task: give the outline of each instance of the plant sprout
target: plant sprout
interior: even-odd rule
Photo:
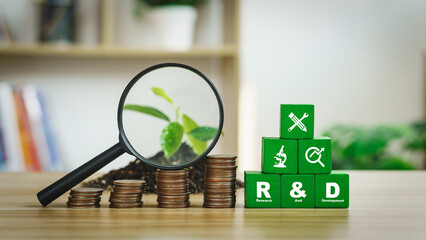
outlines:
[[[216,136],[218,129],[213,127],[205,126],[200,126],[191,118],[187,115],[180,112],[180,108],[176,106],[170,97],[166,93],[164,90],[158,87],[152,87],[151,89],[154,94],[164,99],[171,104],[175,112],[175,121],[172,122],[169,117],[158,109],[148,106],[144,106],[132,104],[126,104],[123,109],[134,111],[152,116],[164,120],[168,122],[167,126],[163,129],[160,138],[161,147],[166,158],[171,157],[181,146],[184,135],[186,135],[195,153],[200,154],[206,150],[208,141],[212,139]]]

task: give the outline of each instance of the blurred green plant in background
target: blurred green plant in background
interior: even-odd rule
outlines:
[[[402,169],[406,170],[424,168],[425,166],[426,140],[426,122],[424,121],[408,125],[400,126],[391,126],[385,125],[372,128],[365,128],[356,126],[340,125],[336,125],[325,131],[323,135],[328,136],[332,138],[333,169],[382,169],[393,170]]]

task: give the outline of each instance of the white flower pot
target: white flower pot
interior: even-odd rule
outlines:
[[[197,16],[197,12],[196,8],[189,6],[166,6],[162,7],[154,7],[146,14],[153,29],[155,41],[155,46],[162,50],[181,51],[186,51],[193,48],[195,23]]]

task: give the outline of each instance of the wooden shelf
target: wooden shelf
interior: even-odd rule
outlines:
[[[166,51],[145,49],[118,47],[95,46],[91,47],[87,46],[69,45],[18,45],[12,44],[0,48],[0,58],[1,56],[46,57],[74,57],[93,58],[100,57],[123,58],[153,58],[176,57],[188,58],[201,57],[218,57],[231,58],[236,56],[238,52],[236,47],[231,45],[227,45],[217,48],[195,47],[191,50],[182,52],[178,51]]]

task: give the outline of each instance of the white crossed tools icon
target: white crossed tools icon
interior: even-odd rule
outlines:
[[[306,126],[302,123],[302,120],[307,117],[309,116],[305,111],[304,116],[303,114],[302,118],[298,119],[294,114],[292,111],[289,115],[289,117],[294,123],[288,130],[290,133],[297,125],[302,131],[307,132]]]

